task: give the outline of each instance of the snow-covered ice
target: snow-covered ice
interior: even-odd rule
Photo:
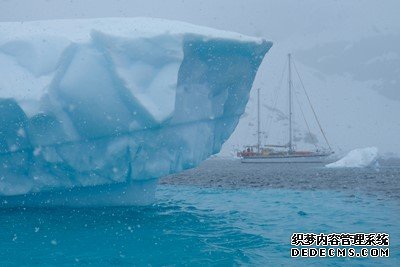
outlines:
[[[220,151],[222,145],[235,128],[249,98],[249,93],[259,65],[272,44],[264,40],[179,22],[145,18],[124,19],[118,18],[107,19],[69,20],[0,23],[0,195],[23,195],[29,193],[49,194],[46,201],[53,201],[52,191],[74,188],[90,202],[82,188],[90,188],[91,195],[96,194],[105,199],[104,192],[96,191],[93,186],[115,185],[124,195],[127,191],[123,185],[139,182],[141,188],[146,181],[196,166],[202,161]],[[113,202],[120,201],[120,194]]]
[[[330,164],[326,165],[326,167],[333,168],[354,168],[367,167],[372,165],[376,163],[378,156],[378,149],[375,147],[369,147],[365,148],[355,149],[351,151],[345,156],[339,160]]]

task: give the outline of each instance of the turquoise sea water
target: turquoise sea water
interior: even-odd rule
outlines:
[[[400,207],[398,198],[371,195],[358,192],[327,190],[311,190],[256,188],[229,189],[179,185],[159,185],[157,192],[157,202],[153,205],[145,207],[69,208],[62,207],[48,208],[14,208],[0,209],[0,266],[149,266],[214,265],[225,266],[240,265],[263,266],[308,266],[312,265],[327,266],[400,266]],[[290,258],[290,237],[293,232],[335,233],[350,232],[386,232],[390,234],[390,258]],[[376,175],[382,175],[383,171]]]

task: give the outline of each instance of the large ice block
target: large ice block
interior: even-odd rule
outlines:
[[[64,204],[81,195],[82,204],[87,203],[88,195],[101,197],[103,188],[111,192],[118,188],[116,195],[127,194],[124,188],[143,187],[148,182],[154,188],[152,179],[196,166],[211,155],[217,153],[235,128],[248,100],[250,90],[258,68],[272,44],[264,40],[179,22],[145,18],[124,19],[110,18],[106,19],[70,20],[0,23],[0,194],[7,203],[40,197],[44,202]],[[127,204],[135,202],[135,190],[131,191],[130,196],[120,203]],[[61,201],[55,201],[56,196],[62,194]],[[71,191],[80,191],[75,196]],[[21,195],[13,198],[5,196]]]

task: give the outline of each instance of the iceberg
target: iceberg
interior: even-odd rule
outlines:
[[[192,168],[219,151],[235,128],[248,100],[250,90],[259,66],[272,43],[261,39],[180,22],[148,18],[105,18],[103,19],[64,20],[0,23],[0,200],[3,205],[118,205],[143,204],[151,201],[159,177]]]
[[[375,147],[369,147],[365,148],[355,149],[351,151],[346,155],[344,157],[337,161],[326,165],[326,167],[331,168],[359,168],[366,167],[374,165],[377,161],[378,155],[378,149]]]

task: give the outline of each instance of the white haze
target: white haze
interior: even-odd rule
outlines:
[[[225,0],[221,1],[169,0],[118,1],[90,0],[68,1],[54,0],[42,1],[0,0],[0,21],[20,21],[62,18],[121,17],[147,16],[179,20],[220,29],[234,31],[265,38],[274,42],[274,46],[268,54],[259,70],[247,109],[235,132],[225,145],[221,154],[229,156],[233,147],[256,143],[256,88],[261,88],[262,100],[262,115],[261,128],[266,131],[268,119],[273,119],[269,142],[284,142],[287,135],[285,131],[286,120],[285,79],[277,106],[278,110],[272,111],[274,91],[278,85],[288,51],[292,52],[320,119],[333,148],[339,152],[361,147],[376,146],[383,155],[400,155],[400,18],[398,14],[400,7],[400,0],[375,1],[321,0],[292,1],[286,0],[267,1],[263,0],[245,1]],[[317,135],[308,137],[301,117],[295,117],[295,135],[305,147],[311,139],[317,138],[322,145],[324,141],[312,121],[310,126]],[[312,113],[304,107],[307,118]],[[299,101],[303,103],[304,98],[299,94]]]

